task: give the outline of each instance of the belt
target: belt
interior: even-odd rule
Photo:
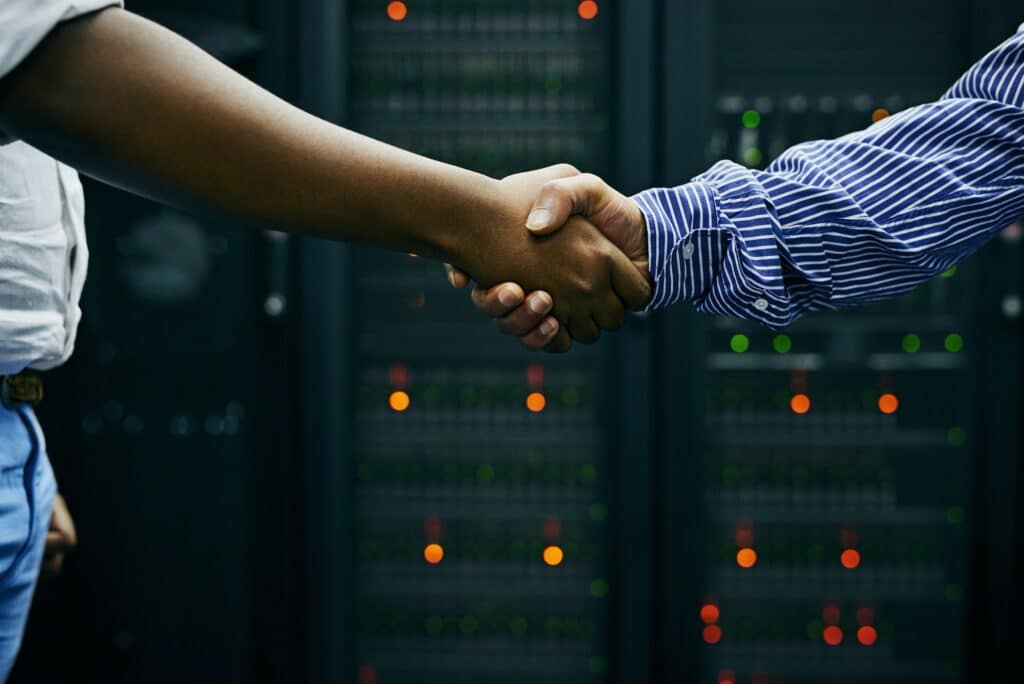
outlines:
[[[10,410],[21,404],[37,405],[44,397],[42,377],[37,373],[28,370],[24,370],[15,375],[0,376],[2,387],[2,404]]]

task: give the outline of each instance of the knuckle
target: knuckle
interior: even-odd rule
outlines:
[[[553,170],[554,172],[566,175],[577,175],[581,172],[573,165],[565,162],[554,165]]]

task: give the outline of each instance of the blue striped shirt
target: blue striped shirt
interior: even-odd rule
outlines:
[[[647,219],[650,266],[656,289],[648,309],[658,309],[683,300],[693,300],[698,310],[750,319],[776,329],[788,325],[806,311],[843,308],[900,294],[954,265],[1024,213],[1024,25],[1019,32],[973,66],[938,102],[912,108],[836,140],[803,143],[786,151],[764,171],[748,169],[730,161],[720,162],[685,186],[651,189],[633,196]]]

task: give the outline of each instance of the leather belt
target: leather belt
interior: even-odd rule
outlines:
[[[42,378],[38,373],[32,371],[24,370],[15,375],[1,376],[2,384],[2,404],[11,410],[20,404],[37,405],[44,397]]]

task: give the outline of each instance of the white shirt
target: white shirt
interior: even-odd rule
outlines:
[[[0,131],[0,375],[13,374],[26,367],[48,369],[63,363],[71,355],[81,314],[79,301],[87,270],[88,255],[84,226],[84,196],[76,171],[22,142],[4,138]],[[0,79],[13,70],[58,23],[104,7],[121,3],[114,0],[1,0],[0,5]]]

